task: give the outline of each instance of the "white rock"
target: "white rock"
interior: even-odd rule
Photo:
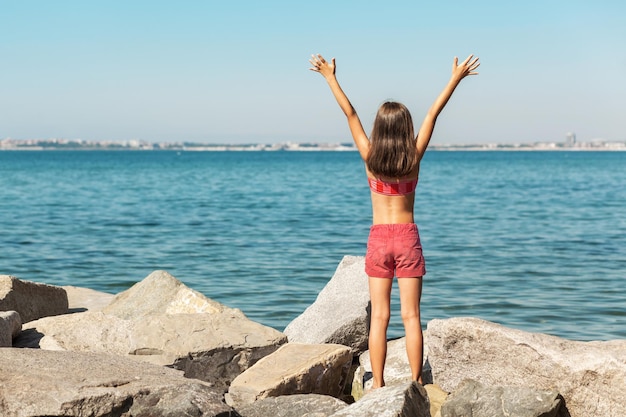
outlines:
[[[227,312],[229,315],[245,317],[240,310],[228,307],[216,301],[210,299],[201,293],[188,287],[166,271],[157,270],[127,290],[117,294],[109,304],[101,310],[105,313],[126,319],[134,319],[141,316],[151,316],[159,314],[187,314],[202,313],[215,314]]]
[[[538,333],[531,333],[506,327],[475,318],[452,318],[444,320],[433,320],[428,323],[426,342],[429,348],[428,359],[432,368],[434,382],[447,391],[453,392],[464,379],[473,379],[487,386],[506,386],[529,387],[546,390],[555,389],[564,397],[566,407],[572,417],[602,416],[607,417],[622,417],[626,415],[626,340],[599,342],[578,342]]]
[[[289,343],[281,346],[278,350],[262,359],[237,377],[230,386],[226,399],[227,403],[235,408],[239,406],[252,403],[260,399],[285,395],[309,393],[328,395],[338,398],[342,393],[346,383],[352,359],[351,349],[345,346],[332,344],[321,344],[313,345],[305,344]]]
[[[368,341],[368,333],[370,316],[368,278],[364,271],[364,257],[350,256],[345,256],[331,279],[318,295],[316,301],[286,327],[284,331],[290,342],[315,344],[326,343],[334,343],[351,347],[356,352],[361,352],[366,349]]]

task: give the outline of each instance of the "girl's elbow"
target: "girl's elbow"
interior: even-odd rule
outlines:
[[[347,118],[353,118],[357,116],[356,109],[355,111],[354,107],[350,106],[349,108],[346,108],[344,112]]]
[[[427,114],[426,118],[430,123],[434,124],[436,121],[438,117],[441,112],[441,109],[430,109]]]

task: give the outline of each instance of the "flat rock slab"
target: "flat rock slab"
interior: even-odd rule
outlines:
[[[115,298],[114,294],[107,293],[87,288],[71,286],[61,286],[66,292],[68,297],[69,311],[71,313],[89,311],[93,312],[100,311],[109,304]]]
[[[429,322],[425,342],[429,347],[428,359],[432,368],[433,381],[449,392],[454,392],[464,379],[473,379],[487,386],[505,386],[530,387],[542,390],[556,390],[565,400],[565,406],[572,417],[587,417],[591,416],[618,417],[626,416],[626,340],[599,342],[576,342],[548,335],[517,330],[474,318],[453,318],[444,320],[433,320]]]
[[[430,406],[426,390],[419,383],[415,382],[407,384],[401,384],[379,388],[371,391],[356,402],[331,415],[331,417],[431,417],[430,412]]]
[[[348,405],[340,400],[330,396],[315,394],[296,394],[277,397],[269,397],[241,407],[235,410],[243,417],[326,417],[346,407]]]
[[[314,345],[289,343],[282,346],[272,354],[265,357],[233,380],[226,397],[227,403],[235,407],[252,403],[263,398],[294,394],[311,393],[340,397],[345,386],[352,361],[351,349],[343,345],[323,344]]]
[[[134,340],[132,336],[132,322],[112,316],[107,316],[100,312],[84,312],[44,318],[30,322],[24,325],[21,333],[14,343],[14,347],[50,350],[58,350],[79,351],[127,355],[132,352]]]
[[[303,313],[288,324],[284,331],[288,338],[289,342],[315,344],[329,343],[349,346],[357,353],[364,351],[367,347],[370,315],[368,278],[364,271],[364,257],[350,256],[345,256],[338,266],[336,271],[331,279],[318,295],[317,299]]]
[[[7,275],[0,275],[0,311],[18,311],[23,324],[43,317],[68,313],[68,300],[66,292],[63,288],[50,285],[21,280],[15,277]]]
[[[0,415],[8,417],[63,416],[150,416],[154,417],[187,416],[237,416],[235,412],[223,402],[222,395],[205,383],[185,378],[179,371],[136,361],[113,355],[71,352],[58,352],[28,349],[0,348]]]

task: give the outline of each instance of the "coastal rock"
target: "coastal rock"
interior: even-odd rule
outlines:
[[[391,386],[387,386],[371,391],[356,402],[331,415],[330,417],[431,417],[430,412],[430,407],[426,390],[417,382],[406,384],[400,384]]]
[[[128,355],[134,350],[133,327],[132,322],[98,312],[85,312],[44,318],[30,322],[24,325],[21,334],[14,340],[14,346],[21,348],[38,348],[46,350],[60,350],[107,353],[121,355]]]
[[[430,404],[430,415],[433,417],[441,417],[441,409],[443,404],[447,399],[449,393],[445,391],[439,386],[436,384],[428,384],[423,386],[427,392],[428,397]]]
[[[115,295],[86,288],[71,286],[61,286],[66,292],[68,297],[69,311],[71,313],[89,311],[93,312],[100,311],[110,303],[114,299]]]
[[[227,403],[236,408],[242,405],[252,403],[260,399],[285,395],[314,393],[339,397],[342,393],[347,380],[352,360],[351,349],[345,346],[330,344],[303,344],[289,343],[282,346],[276,351],[260,360],[254,365],[234,379],[230,386],[226,399]]]
[[[191,314],[196,313],[219,314],[223,313],[231,316],[245,318],[244,314],[238,309],[230,308],[216,301],[210,299],[201,293],[190,288],[167,272],[158,270],[153,272],[141,281],[137,283],[127,290],[117,294],[109,304],[101,310],[105,313],[125,319],[133,319],[144,316],[152,316],[162,314]]]
[[[586,417],[590,416],[619,417],[626,415],[626,340],[599,342],[577,342],[543,334],[525,332],[474,318],[452,318],[444,320],[433,320],[429,322],[426,343],[429,347],[428,359],[432,368],[433,379],[444,389],[451,392],[457,389],[463,380],[471,378],[487,386],[503,386],[532,387],[542,390],[557,390],[565,400],[565,406],[572,417]]]
[[[140,283],[116,297],[114,301],[100,311],[78,313],[41,319],[25,325],[21,335],[15,341],[14,346],[58,350],[113,353],[156,364],[170,366],[184,371],[185,376],[210,382],[224,390],[236,376],[250,367],[261,358],[273,352],[286,341],[286,336],[274,329],[249,320],[240,310],[228,308],[188,288],[165,272],[157,271]],[[132,314],[131,303],[137,303],[137,314]],[[140,295],[146,298],[148,306],[142,304]]]
[[[223,402],[221,393],[202,382],[184,378],[179,371],[144,363],[113,355],[71,352],[54,352],[42,350],[1,348],[0,356],[0,415],[8,417],[59,416],[141,416],[166,417],[173,416],[234,417],[239,415]]]
[[[315,344],[326,343],[333,343],[351,347],[356,352],[362,352],[367,348],[370,313],[368,279],[364,271],[364,257],[350,256],[345,256],[340,263],[331,279],[318,295],[316,301],[290,323],[284,331],[290,342]]]
[[[468,379],[462,382],[454,393],[450,394],[441,407],[441,417],[487,416],[492,417],[557,417],[561,404],[560,394],[553,390],[538,390],[528,387],[487,387],[474,380]]]
[[[144,346],[134,353],[138,355],[151,355],[155,348],[167,353],[173,352],[176,357],[171,366],[184,371],[185,376],[221,385],[224,391],[234,378],[249,368],[262,358],[274,352],[287,341],[286,336],[273,328],[251,321],[244,316],[223,314],[219,315],[207,314],[177,314],[159,316],[148,318],[138,323],[142,330],[136,332],[138,339]]]
[[[384,377],[387,385],[394,385],[400,383],[408,383],[412,381],[412,377],[407,355],[406,350],[406,337],[401,338],[388,341],[387,346],[387,357],[385,362]],[[372,384],[370,356],[369,351],[365,351],[359,357],[359,366],[355,372],[352,387],[352,395],[356,401],[362,397],[364,392],[371,388]],[[423,367],[422,378],[423,382],[427,384],[432,382],[432,378],[429,365],[426,360]],[[424,358],[426,358],[428,353],[427,346],[424,346]]]
[[[0,311],[0,347],[11,347],[13,338],[14,338],[21,332],[22,324],[21,319],[18,312],[13,311]]]
[[[243,417],[265,417],[269,416],[276,417],[327,417],[347,406],[347,404],[340,400],[331,396],[316,394],[297,394],[275,397],[270,397],[259,400],[251,404],[245,405],[235,410]]]
[[[7,275],[0,275],[0,311],[17,311],[24,323],[44,317],[68,313],[68,300],[67,295],[64,289],[60,287],[21,280],[15,277]]]

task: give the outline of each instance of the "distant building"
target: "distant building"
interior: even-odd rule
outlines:
[[[569,146],[574,146],[576,143],[576,135],[575,133],[569,132],[566,136],[566,144]]]

